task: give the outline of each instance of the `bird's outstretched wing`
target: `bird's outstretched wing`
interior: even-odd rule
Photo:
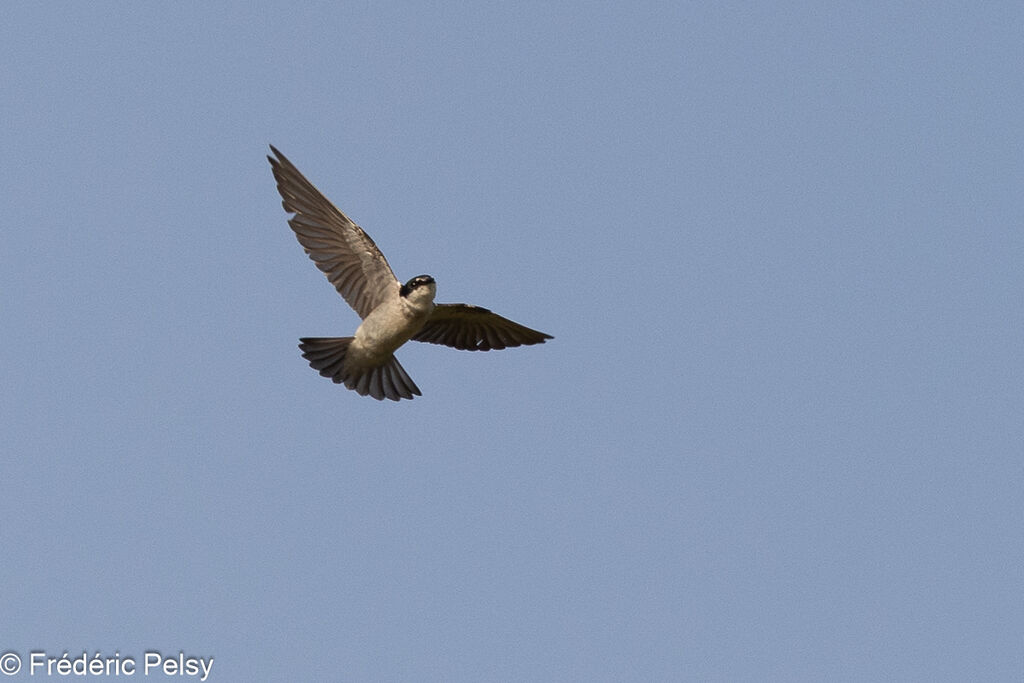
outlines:
[[[424,326],[412,339],[418,341],[445,345],[462,350],[481,351],[494,350],[541,343],[554,337],[531,329],[496,314],[485,308],[464,304],[438,304]]]
[[[286,212],[295,214],[288,222],[306,252],[351,307],[364,318],[386,298],[396,296],[400,285],[384,256],[371,238],[312,185],[282,153],[270,146],[276,158],[268,156]]]

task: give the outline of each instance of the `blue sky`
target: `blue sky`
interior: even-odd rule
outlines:
[[[1015,3],[522,3],[506,6],[460,3],[7,4],[1,33],[4,228],[0,233],[0,428],[4,441],[0,490],[0,651],[135,656],[151,651],[215,658],[210,680],[495,681],[524,680],[1019,680],[1024,674],[1024,302],[1023,8]],[[543,346],[477,354],[412,343],[397,354],[424,396],[397,404],[362,398],[317,376],[298,354],[298,337],[351,335],[359,321],[305,255],[288,228],[265,156],[272,143],[376,240],[400,278],[433,274],[441,301],[479,304],[556,337]]]

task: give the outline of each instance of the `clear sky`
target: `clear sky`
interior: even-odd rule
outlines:
[[[143,658],[145,652],[213,658],[212,681],[1021,680],[1024,672],[1024,7],[1018,3],[31,3],[5,3],[0,42],[4,214],[0,242],[0,451],[0,651],[19,654],[26,681],[31,651]],[[411,401],[377,403],[320,378],[298,354],[299,336],[349,336],[360,321],[304,254],[288,226],[266,159],[273,143],[378,242],[400,279],[433,274],[440,301],[478,304],[556,337],[546,345],[480,354],[410,343],[397,355],[424,395]]]

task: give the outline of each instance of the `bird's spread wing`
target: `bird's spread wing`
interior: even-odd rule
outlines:
[[[276,158],[268,156],[286,212],[296,214],[288,221],[301,245],[342,296],[363,319],[387,297],[396,296],[400,284],[380,250],[368,235],[316,189],[282,153],[270,146]]]
[[[498,350],[510,347],[537,344],[553,338],[549,335],[533,330],[496,314],[485,308],[464,304],[438,304],[424,326],[412,339],[418,341],[445,345],[462,350]]]

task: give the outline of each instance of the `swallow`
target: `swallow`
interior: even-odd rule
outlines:
[[[544,343],[553,337],[504,318],[483,307],[466,304],[435,304],[436,282],[430,275],[419,275],[401,284],[381,251],[367,233],[328,200],[283,154],[271,145],[272,156],[268,156],[285,211],[292,215],[288,222],[306,253],[362,320],[353,337],[301,338],[299,345],[302,355],[319,374],[364,396],[397,401],[423,395],[393,353],[410,339],[470,351],[484,351]]]

